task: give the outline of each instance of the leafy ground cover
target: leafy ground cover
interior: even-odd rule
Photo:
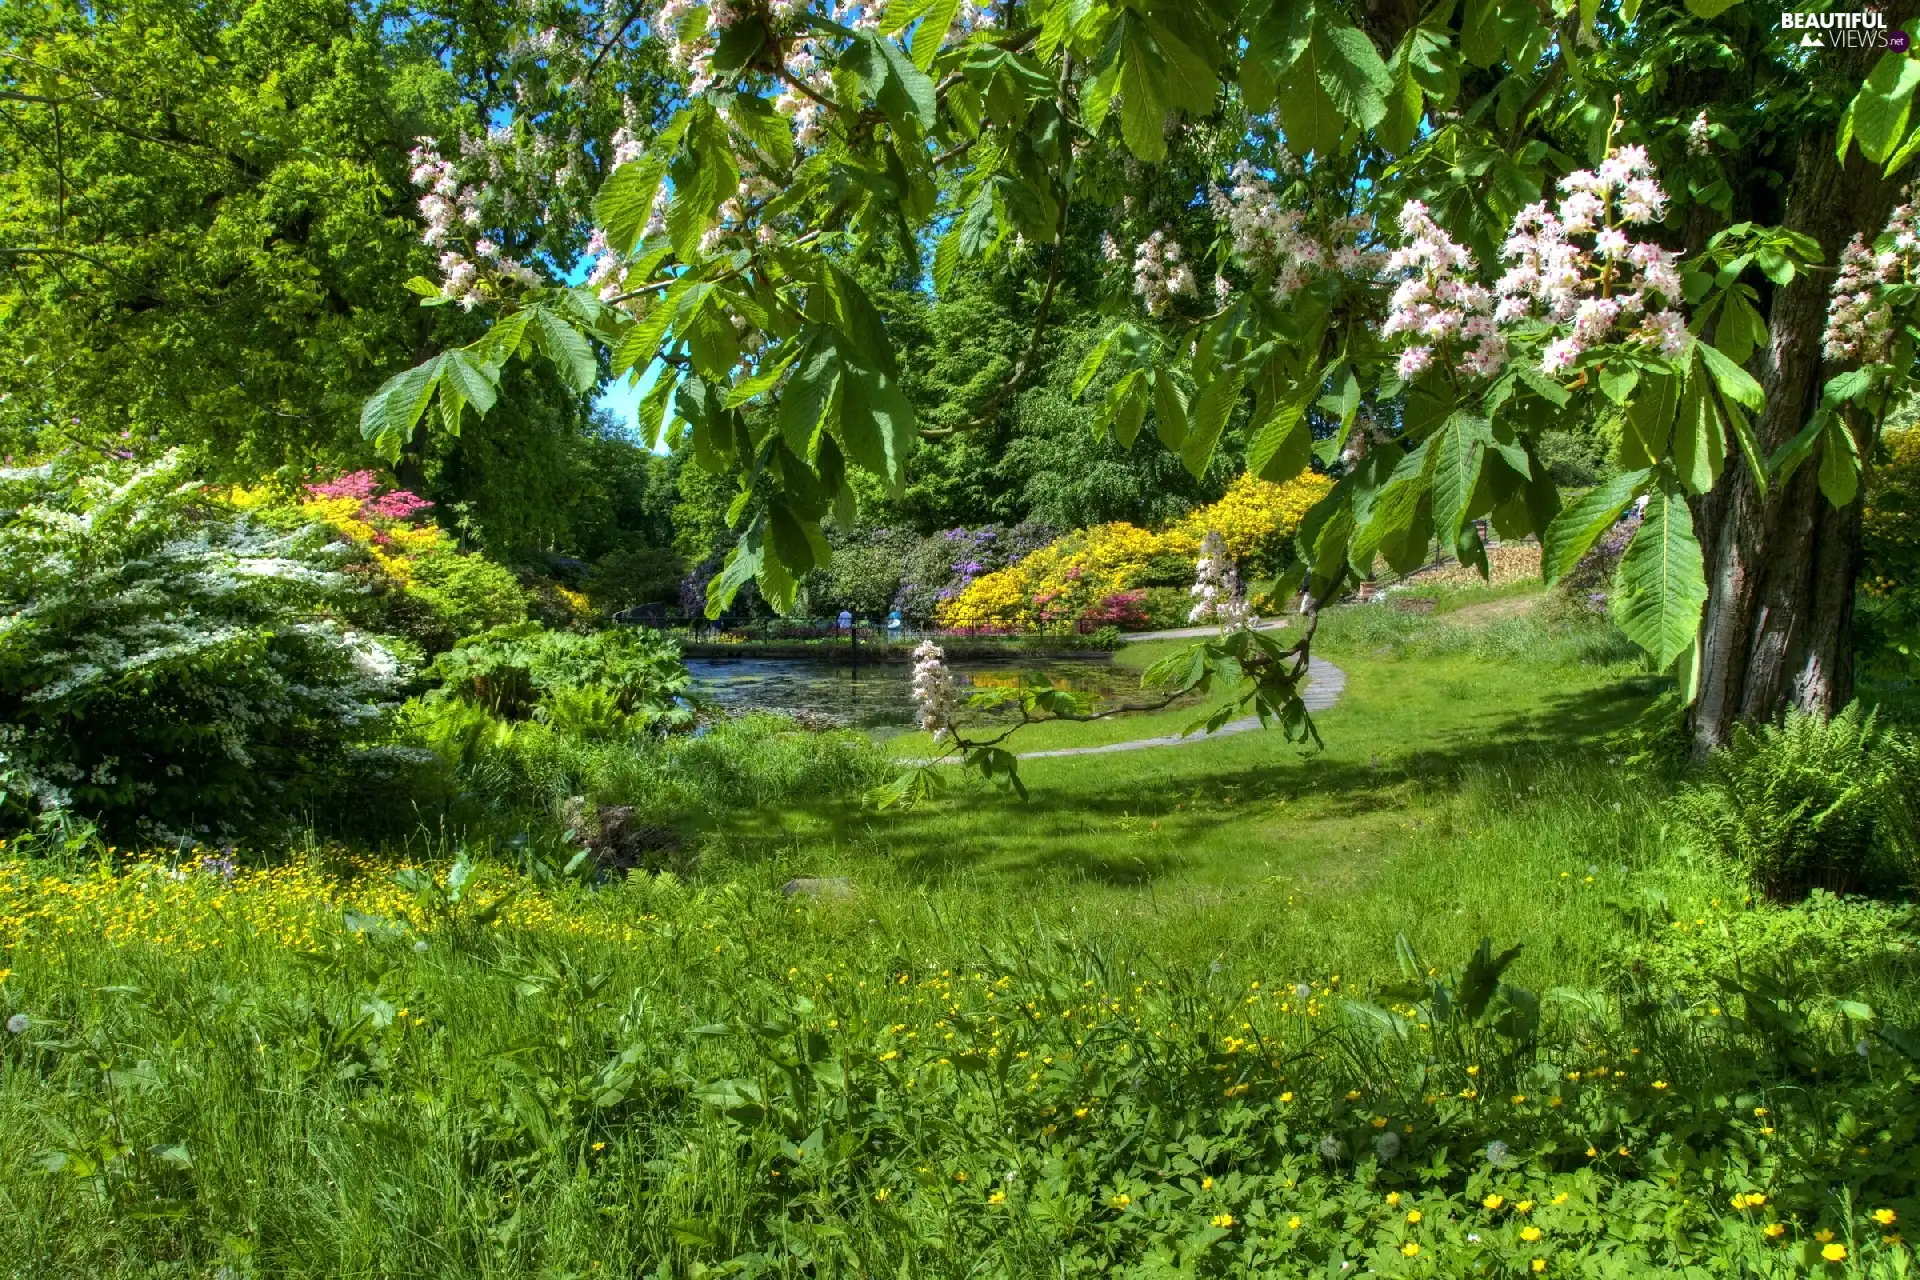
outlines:
[[[1171,750],[1033,762],[1028,806],[964,792],[902,816],[827,805],[711,825],[693,881],[665,875],[590,886],[539,859],[381,858],[324,847],[289,850],[265,868],[19,858],[0,863],[0,1013],[0,1257],[18,1275],[1384,1275],[1907,1274],[1903,1229],[1920,1209],[1910,1145],[1920,1121],[1914,923],[1904,910],[1818,896],[1793,909],[1755,907],[1730,872],[1675,842],[1660,788],[1621,771],[1605,738],[1656,692],[1592,630],[1528,615],[1470,627],[1368,607],[1329,621],[1327,646],[1351,678],[1316,757],[1253,734]],[[850,876],[850,892],[786,898],[772,884],[794,873]]]

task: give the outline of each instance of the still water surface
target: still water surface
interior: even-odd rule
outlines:
[[[884,734],[909,729],[917,718],[911,695],[912,664],[863,664],[856,669],[844,663],[776,658],[690,659],[687,664],[702,697],[732,712],[756,708],[827,716],[838,722]],[[1137,695],[1140,685],[1139,673],[1104,661],[1037,658],[1029,661],[1003,659],[959,660],[949,665],[963,694],[971,690],[1013,684],[1024,673],[1039,673],[1054,687],[1089,693],[1105,701]]]

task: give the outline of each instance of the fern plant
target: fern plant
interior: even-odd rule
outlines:
[[[1783,724],[1736,728],[1732,741],[1708,759],[1705,778],[1683,788],[1672,804],[1675,818],[1698,847],[1727,859],[1744,873],[1756,890],[1773,899],[1797,900],[1814,889],[1884,893],[1911,887],[1920,876],[1920,841],[1912,792],[1920,783],[1920,747],[1855,704],[1830,719],[1799,712],[1791,712]]]
[[[0,470],[0,784],[6,788],[0,817],[70,812],[98,820],[108,833],[183,836],[223,833],[290,816],[337,785],[352,753],[374,735],[395,692],[397,663],[378,641],[343,628],[331,615],[352,584],[332,567],[338,556],[317,529],[275,530],[207,500],[177,452],[143,468],[112,462],[90,466],[66,456],[40,466]]]

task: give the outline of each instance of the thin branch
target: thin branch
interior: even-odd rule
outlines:
[[[644,285],[606,300],[606,305],[612,306],[637,298],[665,291],[683,277],[673,276]],[[718,283],[737,278],[755,262],[757,258],[740,267],[732,268],[707,282]],[[802,247],[820,238],[825,232],[818,230],[808,232],[794,239],[790,247]]]

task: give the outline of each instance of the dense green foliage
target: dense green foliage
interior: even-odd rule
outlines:
[[[396,663],[378,639],[344,630],[328,613],[352,590],[337,553],[315,527],[279,532],[209,502],[177,455],[150,466],[81,467],[64,457],[38,467],[0,471],[0,733],[5,735],[5,805],[13,824],[55,814],[97,820],[116,832],[188,840],[291,820],[344,785],[351,749],[374,742],[395,689]]]
[[[1708,759],[1705,779],[1686,788],[1676,802],[1677,815],[1706,851],[1723,857],[1761,892],[1775,898],[1795,899],[1810,889],[1898,894],[1920,888],[1920,818],[1913,801],[1920,788],[1920,748],[1910,736],[1880,723],[1857,705],[1830,719],[1791,713],[1783,724],[1738,729],[1731,744]]]

